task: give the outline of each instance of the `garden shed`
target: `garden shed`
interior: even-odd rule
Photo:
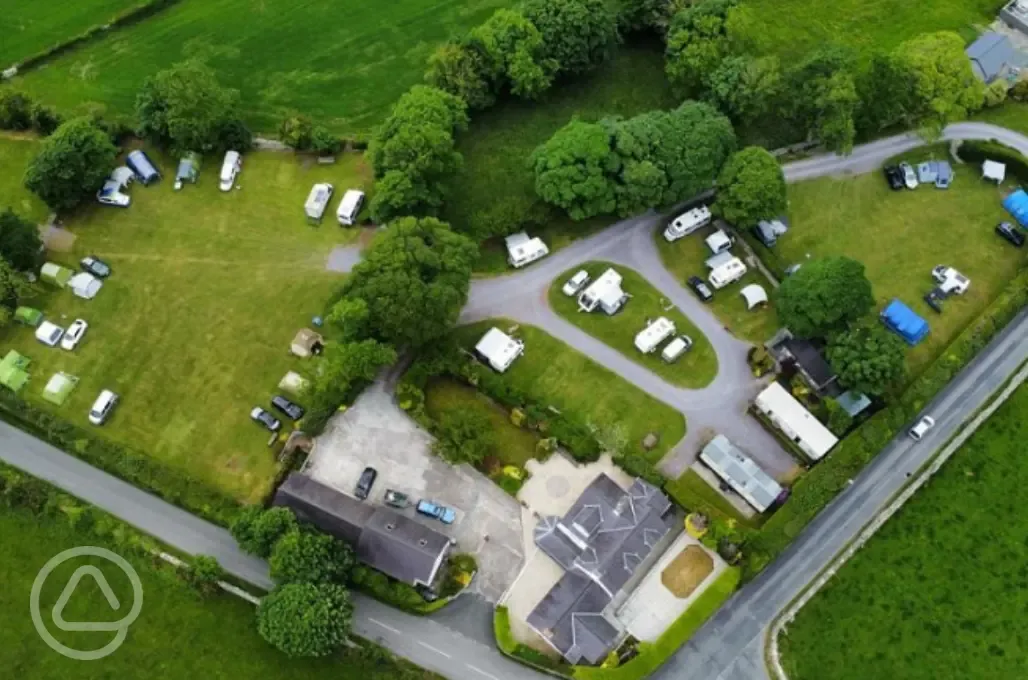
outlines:
[[[308,328],[304,328],[297,332],[292,341],[290,347],[291,353],[298,357],[305,358],[320,354],[324,345],[324,339],[320,334],[313,330]]]
[[[75,273],[71,270],[51,262],[47,262],[42,267],[40,272],[42,280],[62,288],[66,287]]]
[[[0,384],[16,392],[20,390],[29,379],[29,375],[26,369],[32,361],[30,359],[11,349],[0,363]]]
[[[68,282],[74,294],[79,297],[88,300],[94,298],[102,286],[102,281],[90,274],[84,272],[80,272],[72,277]]]
[[[1017,221],[1023,227],[1028,228],[1028,194],[1022,189],[1018,189],[1010,194],[1003,200],[1002,205]]]
[[[893,299],[880,314],[881,319],[888,328],[899,335],[902,339],[912,346],[918,344],[930,331],[929,324],[904,303],[897,299]]]
[[[70,375],[62,372],[58,372],[52,376],[46,385],[43,391],[43,399],[58,406],[62,405],[76,386],[79,379],[75,376]]]
[[[25,306],[20,306],[15,311],[14,318],[18,322],[31,327],[37,327],[43,318],[43,313],[37,309]]]

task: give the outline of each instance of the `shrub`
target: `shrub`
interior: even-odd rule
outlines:
[[[358,564],[350,572],[350,585],[354,588],[390,605],[413,614],[423,614],[425,608],[428,604],[415,588],[403,582],[397,581],[378,571],[366,566]]]
[[[191,565],[186,568],[185,573],[186,580],[204,596],[208,597],[220,592],[219,582],[224,578],[224,573],[215,557],[204,555],[198,555],[193,558]]]
[[[452,464],[468,463],[476,466],[493,448],[495,440],[488,417],[479,411],[462,410],[444,413],[438,423],[435,434],[437,438],[432,450],[437,454]]]
[[[338,153],[342,147],[342,141],[325,127],[319,125],[314,128],[311,138],[311,149],[315,152],[322,155],[330,155]]]
[[[32,126],[41,136],[48,136],[54,132],[64,120],[53,108],[37,102],[32,109]]]
[[[280,538],[275,544],[270,556],[269,562],[272,578],[279,583],[306,582],[314,583],[323,582],[343,582],[355,561],[352,549],[329,535],[294,528]]]
[[[19,91],[5,88],[0,94],[0,129],[19,131],[29,130],[32,126],[33,120],[32,114],[33,102],[28,96]]]
[[[279,587],[263,598],[258,609],[258,631],[263,638],[290,657],[321,657],[329,655],[341,646],[349,633],[353,611],[348,592],[341,586],[330,584],[293,583]]]
[[[230,530],[242,549],[259,557],[268,558],[280,538],[298,528],[295,516],[288,508],[278,507],[265,510],[259,506],[248,506],[243,510],[232,524]]]
[[[282,142],[297,150],[305,150],[311,147],[313,128],[313,123],[307,116],[297,114],[286,117],[279,126],[279,136]]]

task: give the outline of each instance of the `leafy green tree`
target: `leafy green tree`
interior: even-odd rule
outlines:
[[[556,132],[532,153],[531,162],[534,171],[536,193],[545,201],[565,210],[572,219],[577,220],[614,212],[617,205],[614,178],[620,167],[619,159],[612,149],[612,133],[605,125],[574,120]]]
[[[864,316],[874,304],[871,285],[866,276],[863,264],[842,255],[813,260],[785,279],[775,293],[775,302],[779,320],[796,335],[802,337],[820,337],[844,329],[847,324]]]
[[[32,126],[41,136],[48,136],[54,132],[60,125],[64,119],[58,114],[54,108],[37,102],[32,109]]]
[[[327,343],[311,385],[311,391],[316,394],[332,394],[337,406],[352,385],[359,382],[373,380],[381,368],[395,363],[397,357],[394,348],[373,339],[367,339],[359,341],[342,343],[331,341]]]
[[[906,346],[902,339],[878,323],[858,325],[833,336],[828,345],[827,354],[829,361],[841,384],[848,388],[874,396],[881,396],[901,381],[905,373]]]
[[[436,214],[444,203],[444,197],[447,190],[442,179],[427,181],[420,176],[412,176],[400,170],[390,170],[380,177],[375,183],[375,192],[370,205],[371,216],[380,223],[388,223],[399,217],[413,215],[429,215]]]
[[[9,208],[0,213],[0,254],[15,270],[26,271],[34,270],[39,263],[43,252],[43,244],[37,226],[30,221],[22,218]]]
[[[455,464],[468,463],[473,465],[482,461],[494,447],[495,440],[489,419],[482,412],[471,410],[445,412],[439,420],[434,447],[435,453],[451,463]]]
[[[999,106],[1006,101],[1010,88],[1009,84],[1004,79],[997,79],[986,87],[984,91],[983,108],[993,108]]]
[[[316,125],[313,129],[311,137],[311,150],[319,154],[334,154],[339,152],[342,147],[342,140],[337,136],[332,133],[325,127],[321,125]]]
[[[557,74],[579,74],[588,71],[608,58],[618,39],[616,17],[605,0],[532,0],[523,7],[524,16],[540,31],[542,39],[542,58],[555,62]]]
[[[857,126],[861,131],[876,132],[898,126],[908,127],[913,124],[915,85],[912,74],[897,57],[891,54],[875,54],[871,59],[869,67],[863,71],[857,81],[857,89],[860,102],[858,112]]]
[[[766,57],[728,56],[705,78],[706,96],[722,111],[734,120],[749,123],[773,111],[781,94],[783,77],[778,59],[772,56]]]
[[[730,54],[731,48],[726,22],[729,10],[736,4],[737,0],[702,0],[696,4],[677,12],[672,18],[667,37],[666,58],[666,73],[673,87],[681,94],[697,93],[707,75],[715,71],[723,59]]]
[[[311,147],[314,125],[310,118],[301,114],[293,114],[283,119],[279,127],[279,137],[282,142],[291,147],[297,150],[305,150]]]
[[[32,116],[33,102],[29,96],[20,91],[4,87],[0,92],[0,129],[20,131],[32,129],[33,120]]]
[[[464,100],[470,109],[485,109],[495,104],[495,92],[491,77],[491,62],[475,42],[467,39],[445,43],[437,48],[429,58],[426,80],[432,85]]]
[[[38,153],[30,162],[24,178],[25,187],[40,197],[53,211],[70,210],[99,190],[115,166],[117,150],[105,132],[99,128],[88,118],[77,118],[62,124],[53,134],[42,141]]]
[[[717,205],[721,214],[727,221],[740,226],[750,226],[763,219],[772,218],[785,212],[786,206],[786,183],[781,167],[775,157],[762,147],[750,146],[733,155],[724,166],[718,180]]]
[[[352,624],[353,607],[348,592],[344,587],[334,584],[291,583],[278,587],[262,599],[257,612],[259,634],[268,642],[290,657],[324,657],[334,652],[345,642]]]
[[[268,558],[275,544],[282,536],[296,528],[297,524],[295,516],[288,508],[276,507],[266,510],[258,506],[246,506],[230,527],[230,532],[243,550],[259,557]]]
[[[913,83],[914,119],[929,130],[938,133],[951,121],[966,118],[969,113],[981,108],[984,96],[983,85],[974,75],[964,50],[964,40],[954,32],[945,31],[920,35],[901,44],[895,52],[895,57],[911,75]]]
[[[233,150],[242,153],[252,149],[254,145],[254,138],[252,132],[241,119],[237,118],[226,119],[218,128],[215,148],[219,150]]]
[[[558,65],[552,60],[544,56],[543,38],[540,32],[522,13],[513,10],[499,9],[488,20],[471,31],[470,38],[486,57],[492,82],[502,83],[516,96],[533,99],[549,88]]]
[[[215,557],[205,555],[198,555],[193,557],[191,564],[186,569],[185,576],[187,581],[205,597],[209,597],[220,592],[219,581],[224,580],[224,572]]]
[[[472,266],[478,255],[478,246],[465,236],[453,232],[448,225],[434,218],[402,218],[393,222],[388,230],[379,233],[344,285],[344,296],[364,299],[368,306],[370,327],[377,337],[396,346],[417,348],[440,338],[451,329],[467,299]]]
[[[177,154],[192,151],[203,153],[225,150],[223,144],[225,126],[238,119],[239,92],[221,85],[212,69],[199,61],[191,60],[177,64],[145,80],[137,99],[136,114],[140,122],[139,134],[153,143],[167,148]]]
[[[0,307],[13,311],[18,305],[20,300],[32,294],[33,288],[24,277],[14,270],[12,266],[4,259],[0,259]]]
[[[345,297],[334,303],[326,317],[326,321],[339,329],[345,342],[365,338],[369,333],[368,321],[370,317],[370,312],[367,304],[363,299]]]
[[[270,572],[273,579],[279,584],[302,582],[314,583],[327,582],[343,583],[355,560],[354,553],[350,547],[329,535],[298,529],[293,529],[278,540],[273,549],[269,560]]]
[[[635,33],[653,31],[663,37],[666,33],[672,16],[691,4],[690,0],[624,0],[619,4],[618,25],[622,33]]]
[[[838,47],[826,46],[813,53],[787,75],[785,87],[785,113],[808,131],[808,136],[819,140],[825,146],[834,151],[845,153],[852,149],[856,131],[854,122],[858,100],[854,77],[855,67],[852,55]]]

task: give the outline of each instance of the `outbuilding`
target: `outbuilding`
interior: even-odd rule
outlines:
[[[583,291],[578,298],[579,310],[587,312],[591,312],[598,307],[608,315],[612,315],[619,311],[630,296],[621,289],[622,276],[612,268],[607,270]]]
[[[769,422],[800,449],[810,460],[817,461],[824,457],[839,440],[778,382],[773,382],[758,395],[754,403],[755,408],[766,417]]]
[[[712,439],[701,451],[699,457],[702,462],[759,512],[764,512],[786,494],[785,490],[769,475],[724,436],[719,434]]]
[[[930,330],[928,323],[900,300],[894,298],[880,314],[881,321],[891,330],[896,333],[911,346],[916,345],[927,336]]]
[[[304,205],[305,214],[309,222],[316,223],[320,222],[329,204],[334,191],[333,185],[329,183],[318,183],[313,185],[312,189]]]
[[[500,373],[505,372],[514,361],[518,357],[524,352],[524,343],[511,337],[495,327],[488,330],[475,347],[476,354],[493,369]]]
[[[506,236],[505,243],[508,253],[508,263],[515,268],[519,268],[538,260],[549,254],[549,250],[545,243],[538,237],[532,239],[525,231]]]

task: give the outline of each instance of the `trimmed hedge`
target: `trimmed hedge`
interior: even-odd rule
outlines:
[[[1005,163],[1007,167],[1007,172],[1015,177],[1023,184],[1028,186],[1028,160],[1017,151],[997,141],[992,140],[987,142],[975,141],[965,141],[960,144],[958,154],[965,163],[980,163],[987,159]]]
[[[570,678],[574,667],[561,661],[557,661],[534,649],[517,641],[511,631],[508,609],[504,606],[497,606],[494,613],[494,634],[498,647],[503,654],[529,666],[550,674]]]

